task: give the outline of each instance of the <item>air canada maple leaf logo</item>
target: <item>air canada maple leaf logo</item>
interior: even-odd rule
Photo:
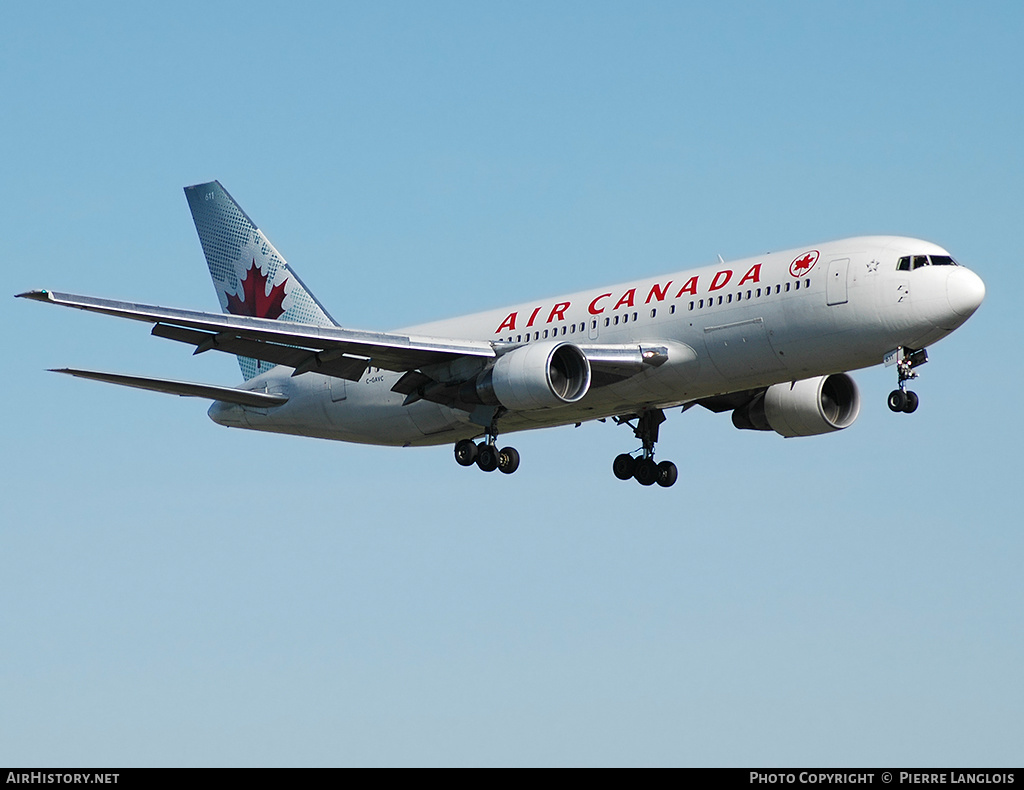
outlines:
[[[795,277],[800,277],[808,272],[813,268],[819,257],[819,253],[816,249],[803,254],[797,258],[791,263],[790,270],[791,275]]]
[[[284,313],[283,302],[286,295],[285,290],[286,278],[282,283],[271,288],[268,295],[267,290],[268,279],[257,266],[254,260],[241,281],[241,294],[227,294],[227,308],[230,313],[237,315],[272,319],[276,319]]]

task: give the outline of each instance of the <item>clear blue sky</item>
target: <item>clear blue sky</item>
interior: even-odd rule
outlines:
[[[218,177],[344,325],[381,330],[534,297],[850,235],[895,232],[937,241],[984,277],[989,296],[976,317],[932,350],[917,387],[923,405],[911,419],[887,412],[892,370],[856,372],[865,402],[858,424],[838,435],[797,440],[734,430],[727,415],[672,413],[658,449],[681,468],[675,488],[648,490],[612,478],[610,459],[635,444],[627,429],[598,424],[517,436],[524,465],[513,478],[458,468],[449,449],[380,449],[227,430],[207,420],[204,403],[75,380],[44,372],[64,364],[234,385],[236,361],[149,337],[145,326],[11,299],[0,314],[7,351],[0,463],[0,765],[1020,765],[1024,646],[1020,497],[1021,271],[1024,9],[1019,3],[586,3],[5,3],[0,6],[0,235],[9,294],[40,287],[210,310],[217,306],[181,187]]]

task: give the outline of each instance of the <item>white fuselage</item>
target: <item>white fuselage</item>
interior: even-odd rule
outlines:
[[[503,414],[500,421],[501,433],[573,423],[634,412],[645,407],[668,407],[712,396],[872,366],[897,347],[922,348],[941,339],[961,325],[977,307],[985,291],[979,277],[963,266],[945,265],[898,271],[897,262],[902,256],[949,254],[933,243],[902,237],[857,237],[539,300],[401,330],[416,335],[473,339],[513,345],[556,340],[588,347],[604,344],[634,344],[668,348],[668,361],[612,384],[592,387],[586,396],[572,405]],[[289,368],[278,367],[249,381],[245,388],[288,396],[288,403],[265,410],[216,402],[209,413],[216,422],[237,427],[380,445],[434,445],[482,435],[483,427],[466,411],[423,400],[405,405],[406,395],[390,391],[402,374],[371,368],[356,382],[309,373],[293,377]]]

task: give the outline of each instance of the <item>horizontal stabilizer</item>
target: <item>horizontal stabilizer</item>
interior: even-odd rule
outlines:
[[[64,368],[50,371],[104,382],[187,397],[197,397],[254,407],[278,406],[287,402],[288,397],[227,387],[155,378],[132,376],[103,372]]]

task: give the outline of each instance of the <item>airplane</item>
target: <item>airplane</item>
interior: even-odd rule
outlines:
[[[850,371],[881,364],[896,368],[897,385],[887,398],[892,412],[914,413],[920,400],[907,386],[927,359],[927,347],[953,332],[977,310],[986,294],[982,279],[935,243],[888,235],[849,238],[707,266],[528,302],[389,332],[357,330],[340,326],[217,180],[184,189],[223,313],[209,313],[40,290],[23,293],[18,297],[150,323],[153,335],[194,346],[194,354],[215,350],[237,356],[245,383],[233,387],[69,368],[54,372],[132,387],[212,400],[209,418],[223,426],[377,445],[424,446],[452,443],[457,464],[512,474],[521,460],[514,447],[497,447],[498,434],[609,419],[632,429],[640,447],[616,456],[611,467],[616,478],[670,488],[679,474],[672,461],[655,461],[655,447],[666,410],[701,406],[714,412],[731,412],[734,427],[795,437],[824,434],[849,427],[857,419],[862,401]]]

